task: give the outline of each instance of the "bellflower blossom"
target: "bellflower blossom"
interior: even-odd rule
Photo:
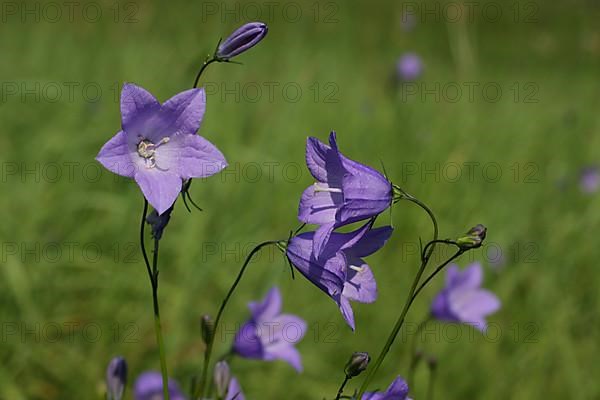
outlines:
[[[195,133],[200,126],[205,110],[205,93],[203,89],[191,89],[178,94],[161,104],[148,92],[142,88],[132,84],[124,84],[121,94],[122,129],[103,146],[96,158],[101,164],[112,172],[135,180],[148,201],[160,215],[172,206],[182,189],[182,181],[187,179],[208,177],[222,170],[227,164],[221,152],[210,142]]]
[[[446,275],[446,281],[444,289],[434,298],[431,308],[432,315],[437,319],[443,321],[464,323],[472,325],[480,331],[484,331],[487,326],[485,318],[487,315],[496,312],[500,307],[500,301],[494,294],[486,290],[480,288],[482,281],[482,268],[480,264],[476,262],[468,266],[462,271],[454,264],[449,266]]]
[[[140,375],[135,382],[133,390],[134,394],[133,396],[134,400],[158,400],[163,399],[163,385],[161,373],[154,371],[149,371]],[[176,382],[170,379],[169,380],[168,387],[170,399],[173,400],[185,400],[183,393]]]
[[[402,377],[398,376],[390,385],[385,392],[367,392],[362,396],[361,400],[412,400],[408,396],[409,389],[407,383]]]
[[[251,302],[249,306],[252,316],[240,329],[235,336],[233,350],[239,355],[246,358],[270,361],[278,359],[286,361],[300,373],[302,370],[301,357],[294,345],[302,339],[307,329],[305,321],[294,315],[286,314],[281,314],[282,302],[281,293],[277,287],[273,287],[268,293],[262,302]]]
[[[314,236],[314,252],[317,258],[322,254],[325,245],[334,229],[347,224],[367,219],[377,215],[389,207],[392,202],[392,185],[381,173],[372,168],[349,159],[340,153],[337,146],[335,132],[331,132],[329,139],[330,147],[315,138],[308,138],[306,149],[306,163],[316,183],[310,186],[303,192],[299,207],[298,217],[301,222],[320,225]]]
[[[344,318],[350,327],[354,330],[355,326],[354,316],[350,301],[355,301],[363,303],[370,303],[375,301],[377,297],[376,283],[372,272],[369,266],[362,258],[372,254],[382,247],[391,235],[393,228],[389,226],[371,229],[373,221],[369,221],[359,229],[349,233],[332,233],[330,239],[324,248],[321,258],[315,255],[313,242],[318,234],[314,232],[306,232],[293,237],[288,244],[286,251],[286,255],[292,264],[309,280],[328,295],[337,303]]]

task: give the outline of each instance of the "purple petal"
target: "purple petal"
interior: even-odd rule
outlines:
[[[135,400],[159,400],[163,398],[163,392],[162,377],[159,372],[151,371],[142,374],[138,377],[133,387],[134,397]],[[186,400],[177,383],[171,379],[169,379],[168,384],[169,395],[171,400]]]
[[[472,289],[481,287],[483,276],[483,271],[480,263],[474,262],[468,266],[461,272],[457,265],[451,265],[448,271],[447,276],[446,286],[450,288]]]
[[[245,396],[242,392],[241,387],[239,383],[235,377],[233,377],[230,381],[227,393],[225,400],[245,400]]]
[[[329,240],[332,233],[335,228],[335,223],[329,223],[320,226],[317,230],[314,235],[313,242],[313,252],[316,258],[319,258],[322,254]]]
[[[441,321],[459,322],[458,318],[453,314],[449,307],[448,300],[448,291],[445,289],[439,293],[435,296],[431,306],[431,314],[437,319]]]
[[[282,303],[282,299],[280,291],[277,287],[272,287],[269,291],[263,301],[259,303],[257,302],[250,302],[249,307],[255,320],[258,321],[273,319],[281,312]]]
[[[183,179],[196,178],[203,178],[213,175],[226,167],[227,163],[221,152],[211,143],[202,137],[195,134],[178,133],[170,137],[169,142],[161,145],[156,149],[156,159],[157,166],[164,170],[168,170],[177,174]]]
[[[298,372],[302,372],[303,369],[301,361],[301,356],[296,348],[282,342],[273,345],[268,349],[266,360],[269,361],[278,359],[284,361],[288,363]]]
[[[354,332],[355,328],[355,323],[353,310],[350,303],[348,299],[342,295],[339,300],[339,306],[343,316],[347,323],[351,328]]]
[[[337,210],[343,202],[343,196],[339,193],[323,191],[322,188],[328,188],[328,184],[322,183],[321,184],[309,186],[302,194],[299,206],[298,215],[298,219],[303,222],[313,224],[327,224],[335,221],[335,217]]]
[[[122,122],[122,129],[133,139],[149,138],[156,130],[154,126],[155,117],[161,108],[160,104],[152,94],[140,87],[130,83],[125,83],[122,89],[120,103]]]
[[[366,257],[374,253],[378,250],[383,247],[393,232],[393,228],[390,226],[385,226],[368,230],[352,247],[348,252],[354,256],[359,257]]]
[[[205,111],[206,102],[205,91],[201,88],[199,89],[195,88],[180,93],[167,100],[162,106],[160,111],[161,119],[165,125],[166,133],[168,137],[177,132],[191,134],[195,134],[199,128]]]
[[[449,309],[459,318],[461,322],[470,323],[475,323],[482,320],[488,315],[497,311],[500,307],[500,301],[495,295],[488,291],[484,290],[456,290],[449,293],[448,297]]]
[[[258,334],[258,327],[254,321],[251,321],[244,324],[238,331],[234,339],[233,349],[236,353],[245,358],[256,359],[262,359],[264,356],[264,349],[262,341]]]
[[[137,156],[136,150],[131,148],[127,134],[123,131],[120,131],[102,147],[96,158],[103,166],[112,172],[122,176],[132,178],[139,167],[140,166],[133,161]]]
[[[163,213],[174,204],[182,188],[182,180],[177,174],[169,171],[162,171],[156,168],[137,171],[135,175],[135,179],[149,203],[155,208],[159,215]]]
[[[373,274],[369,266],[360,259],[349,259],[349,263],[353,266],[360,268],[362,270],[358,271],[352,268],[348,268],[347,275],[347,280],[345,283],[342,295],[350,300],[351,300],[363,303],[373,303],[377,298],[377,285]]]
[[[345,170],[342,165],[339,152],[336,147],[330,147],[313,137],[307,138],[306,153],[306,162],[310,172],[318,182],[329,183],[333,186],[340,187]],[[335,133],[330,134],[330,143],[335,144]]]

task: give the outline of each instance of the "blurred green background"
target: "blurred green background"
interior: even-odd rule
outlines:
[[[259,19],[269,24],[270,32],[262,44],[237,58],[245,65],[211,65],[202,79],[207,89],[207,111],[200,133],[221,148],[231,166],[220,175],[193,185],[192,195],[205,211],[188,214],[180,203],[161,243],[160,298],[170,374],[187,390],[191,375],[199,373],[203,350],[198,321],[203,313],[214,313],[253,243],[284,238],[299,225],[296,216],[300,193],[312,180],[303,164],[305,139],[309,134],[323,139],[335,128],[342,151],[350,157],[379,168],[382,161],[391,180],[429,205],[438,215],[442,237],[454,237],[478,222],[488,226],[488,246],[460,259],[461,267],[478,260],[485,266],[485,286],[500,296],[504,307],[490,318],[492,328],[485,336],[466,327],[435,325],[423,347],[440,360],[435,395],[442,399],[600,399],[598,265],[600,252],[593,235],[600,222],[599,196],[580,187],[580,169],[600,161],[600,43],[600,5],[593,1],[534,2],[509,1],[471,2],[473,13],[455,19],[458,2],[348,1],[241,2],[173,1],[115,2],[111,0],[78,4],[3,1],[0,28],[0,159],[1,163],[0,284],[0,399],[86,399],[103,397],[105,364],[119,353],[129,361],[131,383],[139,372],[159,367],[153,327],[150,288],[137,243],[142,197],[135,183],[104,171],[93,159],[102,145],[120,128],[118,96],[122,82],[136,82],[163,100],[191,86],[195,73],[216,42],[247,20]],[[299,376],[287,364],[235,360],[233,366],[248,399],[332,399],[342,378],[342,368],[352,350],[378,353],[402,306],[419,261],[415,249],[420,237],[428,239],[431,227],[425,213],[407,202],[393,207],[394,236],[384,249],[369,259],[379,284],[379,300],[371,305],[354,304],[358,331],[347,329],[335,304],[298,274],[293,282],[280,254],[267,250],[252,264],[227,312],[218,352],[225,351],[237,323],[247,317],[246,301],[261,298],[273,284],[282,287],[285,311],[303,316],[311,328],[299,346],[306,371]],[[423,316],[442,279],[436,279],[410,312],[406,331],[400,335],[372,388],[383,387],[407,369],[409,333]],[[416,52],[425,64],[422,76],[417,82],[401,84],[394,78],[395,64],[404,52]],[[426,367],[418,370],[411,397],[424,399],[428,378]],[[412,30],[401,24],[408,5],[417,20]]]

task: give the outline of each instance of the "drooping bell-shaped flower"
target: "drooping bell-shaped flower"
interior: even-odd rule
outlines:
[[[331,132],[329,139],[329,146],[312,137],[308,139],[306,150],[306,162],[309,169],[316,182],[305,190],[300,201],[298,217],[302,222],[320,225],[314,236],[315,255],[320,256],[326,243],[334,229],[347,224],[367,219],[377,215],[389,207],[392,202],[392,184],[378,171],[370,167],[349,159],[340,153],[337,146],[335,132]]]
[[[464,323],[469,324],[482,331],[486,329],[487,325],[485,317],[499,309],[501,304],[498,298],[491,292],[480,288],[482,283],[483,272],[480,263],[473,263],[461,271],[457,265],[453,264],[449,266],[446,275],[446,279],[445,286],[442,290],[434,299],[432,303],[431,310],[432,315],[437,319],[442,321]]]
[[[127,365],[126,360],[122,357],[115,357],[110,362],[106,371],[106,376],[107,396],[108,400],[121,400],[123,395],[127,380]]]
[[[412,400],[408,396],[409,388],[406,382],[402,377],[398,376],[390,385],[385,392],[368,392],[362,395],[361,400]]]
[[[163,385],[161,372],[151,371],[140,374],[134,384],[133,393],[134,391],[134,400],[163,400]],[[178,384],[170,378],[168,384],[169,395],[171,400],[185,400],[185,397]]]
[[[220,44],[216,55],[218,59],[227,60],[250,49],[260,42],[266,35],[268,31],[267,25],[261,22],[254,22],[250,23],[246,23],[235,31],[224,41]]]
[[[299,372],[302,371],[301,357],[294,345],[301,340],[305,333],[307,328],[305,321],[295,315],[287,314],[281,314],[282,302],[281,293],[277,287],[273,287],[268,293],[262,302],[253,302],[249,304],[251,318],[240,328],[235,337],[233,349],[238,355],[247,358],[269,361],[280,359],[287,362]]]
[[[121,94],[122,129],[103,146],[96,158],[102,165],[112,172],[135,180],[148,201],[160,215],[172,206],[181,191],[183,179],[208,177],[222,170],[227,164],[221,152],[211,143],[196,133],[200,126],[205,109],[205,93],[203,89],[191,89],[178,94],[161,104],[148,92],[142,88],[132,84],[124,84]]]
[[[289,241],[286,251],[286,255],[292,264],[309,280],[333,299],[338,305],[349,326],[354,330],[355,326],[354,316],[350,301],[365,303],[370,303],[375,301],[377,297],[377,288],[373,274],[369,266],[362,258],[372,254],[382,247],[391,235],[393,229],[389,226],[371,229],[373,221],[369,221],[359,229],[349,233],[332,233],[320,257],[315,256],[314,249],[315,232],[308,232],[297,235]]]

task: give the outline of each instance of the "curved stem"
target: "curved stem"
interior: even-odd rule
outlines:
[[[220,307],[216,317],[213,330],[213,334],[207,344],[205,353],[204,362],[201,378],[200,385],[196,394],[196,398],[200,393],[204,395],[207,388],[206,381],[207,381],[209,365],[215,337],[218,331],[218,326],[225,308],[238,285],[249,263],[254,256],[256,254],[264,247],[276,244],[280,241],[266,241],[257,245],[249,254],[246,258],[234,282],[230,288]]]
[[[457,258],[464,253],[464,250],[460,249],[457,252],[442,264],[435,269],[425,280],[418,288],[413,295],[413,301],[417,296],[432,279],[446,266],[451,262]]]
[[[218,61],[218,59],[213,56],[209,59],[208,59],[204,62],[195,79],[193,86],[193,88],[196,88],[198,86],[199,80],[202,74],[207,67],[212,63]]]
[[[345,375],[345,378],[339,389],[336,397],[335,400],[339,400],[341,397],[343,393],[345,387],[350,378],[349,379],[348,375]]]
[[[428,400],[433,400],[434,394],[434,390],[436,374],[437,367],[430,365],[429,368],[429,372],[430,372],[428,388],[426,398]]]
[[[144,204],[142,216],[141,220],[140,233],[140,245],[142,254],[144,259],[148,274],[152,287],[154,287],[154,280],[146,250],[144,238],[145,234],[145,228],[146,220],[148,209],[148,202],[144,197]]]
[[[369,371],[359,390],[357,398],[361,398],[388,353],[398,334],[403,324],[408,311],[414,300],[414,294],[417,290],[417,286],[422,276],[433,251],[435,247],[435,243],[429,247],[422,258],[420,267],[414,280],[403,308],[389,336],[373,366]],[[416,204],[426,211],[432,221],[433,227],[433,241],[438,241],[438,225],[435,216],[429,207],[411,195],[405,194],[403,198]]]

